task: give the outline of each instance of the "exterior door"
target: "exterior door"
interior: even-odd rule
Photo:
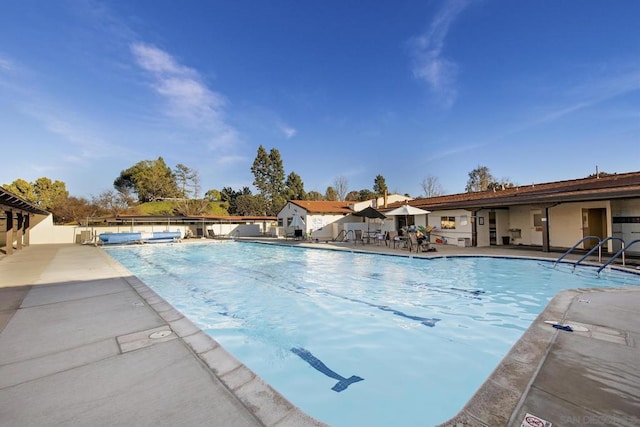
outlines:
[[[542,214],[542,210],[531,210],[531,230],[530,237],[532,245],[537,245],[542,246],[543,242],[543,238],[542,233],[543,233]]]
[[[497,241],[496,220],[496,215],[494,211],[490,211],[492,212],[489,212],[489,237],[490,245],[493,246],[497,245]]]
[[[594,209],[582,209],[583,227],[583,237],[590,236],[596,236],[603,240],[606,235],[606,209],[600,208]],[[590,249],[596,246],[597,242],[596,239],[588,239],[583,242],[584,249]]]

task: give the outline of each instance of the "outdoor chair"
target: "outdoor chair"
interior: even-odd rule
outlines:
[[[422,252],[435,251],[435,248],[431,248],[429,243],[427,239],[419,239],[414,231],[413,232],[408,233],[409,242],[408,240],[409,251],[411,252],[414,247],[416,252]]]
[[[408,235],[408,245],[410,253],[415,248],[416,253],[417,252],[422,252],[423,244],[422,242],[418,241],[417,234],[414,232],[409,232]]]
[[[400,241],[400,240],[398,236],[398,232],[396,231],[388,231],[386,237],[385,245],[392,247],[391,246],[395,249]]]
[[[374,235],[376,245],[380,246],[382,243],[382,242],[386,237],[385,235],[380,232],[378,232]]]
[[[363,231],[361,230],[355,230],[354,233],[355,237],[354,240],[354,244],[356,244],[359,242],[364,245],[365,240]]]

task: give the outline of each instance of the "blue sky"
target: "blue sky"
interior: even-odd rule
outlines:
[[[89,197],[110,189],[119,172],[140,161],[163,157],[171,168],[180,162],[199,171],[203,190],[252,186],[251,166],[259,145],[280,150],[286,173],[295,172],[303,178],[305,189],[323,192],[339,175],[347,178],[350,190],[371,189],[376,175],[383,175],[390,190],[419,197],[424,177],[436,176],[446,194],[463,192],[470,171],[480,165],[489,167],[493,175],[521,185],[584,177],[598,170],[619,173],[640,170],[640,2],[635,0],[603,1],[514,0],[450,1],[376,1],[342,0],[309,1],[121,0],[104,2],[88,0],[4,0],[0,9],[0,145],[2,149],[1,185],[20,178],[30,181],[42,176],[64,181],[72,195]]]

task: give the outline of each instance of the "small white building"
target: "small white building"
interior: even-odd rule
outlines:
[[[291,200],[277,213],[278,225],[278,236],[283,237],[293,237],[295,229],[291,226],[294,216],[299,216],[305,224],[297,228],[302,229],[302,235],[313,240],[327,241],[337,239],[352,239],[353,235],[350,231],[374,229],[383,231],[392,226],[386,221],[372,222],[364,218],[352,215],[368,207],[383,209],[384,204],[406,202],[412,198],[398,194],[392,194],[387,196],[360,202],[344,201],[325,201]]]

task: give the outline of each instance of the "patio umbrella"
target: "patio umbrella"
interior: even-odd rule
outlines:
[[[386,219],[386,216],[374,208],[370,206],[360,211],[353,213],[354,216],[357,216],[372,219],[379,219],[383,220]],[[367,221],[367,232],[369,232],[369,221]]]
[[[387,217],[386,216],[372,207],[368,207],[360,211],[353,213],[354,216],[356,216],[374,219],[384,219]]]
[[[290,226],[296,228],[294,229],[298,229],[304,226],[305,224],[304,220],[302,218],[298,213],[294,214],[291,221]]]
[[[408,204],[405,204],[400,207],[394,209],[385,213],[388,216],[405,216],[405,221],[406,223],[409,215],[421,215],[431,213],[429,211],[414,207]]]
[[[294,228],[294,235],[295,239],[302,238],[302,233],[303,235],[301,228],[305,226],[305,222],[304,221],[300,215],[296,213],[294,213],[294,214],[291,221],[290,226]]]

